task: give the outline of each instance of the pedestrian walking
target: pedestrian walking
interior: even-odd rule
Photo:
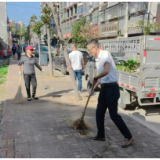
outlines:
[[[75,81],[78,77],[78,89],[80,93],[82,90],[82,72],[84,69],[84,61],[82,52],[81,52],[77,50],[77,46],[76,44],[72,44],[71,47],[72,51],[69,55],[69,58],[71,62],[71,65],[73,69],[75,77]]]
[[[119,87],[117,83],[118,78],[117,77],[117,73],[116,66],[110,53],[110,52],[103,50],[99,49],[99,44],[97,40],[89,40],[87,43],[87,48],[91,55],[95,57],[96,57],[96,65],[98,73],[98,75],[94,77],[93,82],[94,87],[92,91],[91,89],[90,95],[94,94],[94,90],[100,82],[101,86],[101,89],[99,94],[97,107],[96,112],[96,119],[97,127],[98,131],[96,136],[92,138],[94,140],[105,141],[105,140],[104,119],[107,108],[108,108],[110,116],[110,117],[115,124],[118,128],[123,136],[124,136],[125,140],[121,147],[127,147],[134,141],[134,137],[133,137],[125,123],[121,117],[117,112],[118,112],[118,100],[120,96]]]
[[[15,44],[13,44],[12,49],[13,55],[14,60],[15,58],[16,48]]]
[[[16,47],[16,51],[18,59],[19,60],[20,60],[21,54],[21,50],[19,44],[17,48]]]
[[[31,46],[27,46],[26,49],[26,55],[21,57],[20,61],[18,63],[19,74],[20,76],[22,75],[21,66],[23,63],[23,70],[24,78],[26,89],[27,94],[28,98],[28,102],[29,101],[33,100],[31,98],[30,88],[30,84],[32,84],[32,98],[36,100],[38,100],[38,97],[36,97],[37,79],[36,81],[35,69],[34,66],[36,66],[41,72],[42,70],[43,69],[39,66],[37,58],[36,58],[32,56],[33,52],[33,47]]]

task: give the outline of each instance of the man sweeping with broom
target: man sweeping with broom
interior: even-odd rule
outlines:
[[[96,57],[96,64],[97,70],[99,74],[93,79],[93,86],[95,87],[91,90],[90,95],[92,95],[94,91],[94,89],[98,84],[98,80],[101,84],[101,88],[98,100],[98,103],[96,111],[96,119],[97,127],[98,131],[96,136],[92,139],[94,140],[105,141],[105,140],[104,119],[107,108],[108,108],[110,116],[112,120],[118,128],[122,134],[124,136],[125,140],[121,147],[127,147],[134,141],[134,137],[131,134],[128,128],[119,114],[117,113],[118,109],[118,103],[117,103],[120,96],[119,89],[119,87],[117,83],[118,78],[117,77],[117,72],[115,64],[111,55],[110,52],[103,50],[99,49],[99,45],[97,40],[91,40],[87,42],[87,48],[91,55],[95,57]]]
[[[36,97],[36,92],[37,82],[35,73],[35,69],[34,66],[36,66],[41,72],[42,70],[42,68],[40,67],[36,58],[32,56],[33,52],[33,47],[31,46],[27,46],[26,51],[26,55],[22,57],[21,58],[19,62],[18,61],[18,65],[19,75],[22,76],[21,66],[23,63],[23,71],[25,84],[28,98],[28,102],[29,101],[33,100],[31,99],[30,86],[30,82],[32,85],[32,98],[36,100],[38,100],[38,97]]]

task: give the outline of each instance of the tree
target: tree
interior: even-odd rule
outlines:
[[[14,21],[12,22],[11,23],[9,27],[9,31],[10,30],[13,38],[17,38],[17,29],[14,24],[15,22]]]
[[[76,22],[73,26],[72,24],[72,41],[79,44],[78,47],[85,47],[83,43],[86,41],[86,37],[85,37],[81,34],[80,33],[81,28],[85,26],[86,22],[86,18],[84,16],[80,21]]]
[[[81,99],[80,95],[78,91],[77,83],[76,83],[73,70],[71,66],[67,50],[66,45],[65,43],[64,45],[64,40],[61,29],[58,23],[57,11],[57,7],[56,3],[52,2],[49,2],[47,3],[50,8],[51,8],[52,14],[54,18],[58,33],[59,39],[59,40],[62,44],[64,49],[64,54],[66,62],[69,72],[70,77],[72,82],[75,93],[76,99],[79,100]]]
[[[37,18],[34,14],[32,17],[31,15],[30,21],[30,25],[33,33],[34,33],[38,36],[38,40],[39,52],[39,65],[41,65],[41,53],[40,46],[40,42],[41,28],[43,25],[41,21],[37,21],[36,22]]]
[[[51,9],[46,5],[42,10],[42,16],[41,14],[40,18],[42,22],[47,28],[47,35],[48,45],[49,59],[49,65],[50,71],[50,75],[52,78],[54,74],[53,69],[53,63],[51,51],[50,38],[50,30],[51,16]]]
[[[18,33],[17,32],[17,30],[14,25],[14,21],[13,23],[12,21],[9,27],[9,30],[14,34]]]
[[[144,20],[138,21],[138,27],[136,28],[143,28],[144,29],[143,33],[145,34],[143,35],[150,35],[150,33],[152,29],[156,31],[160,28],[160,25],[156,22],[150,23],[152,22],[148,21],[147,22],[143,19]],[[145,25],[146,24],[148,25]]]
[[[97,41],[99,37],[98,26],[97,25],[93,25],[89,22],[90,23],[86,23],[85,25],[80,26],[79,36],[83,37],[84,40],[95,39],[97,39]]]
[[[25,37],[25,43],[29,43],[30,45],[30,39],[31,41],[32,34],[30,30],[31,30],[31,26],[29,25],[28,24],[26,31],[26,33],[24,37]]]
[[[17,35],[19,35],[20,39],[20,43],[22,43],[22,37],[24,37],[26,33],[26,29],[25,26],[24,26],[20,27],[21,28],[17,31]]]

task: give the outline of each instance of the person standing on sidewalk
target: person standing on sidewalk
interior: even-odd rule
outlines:
[[[26,89],[27,94],[28,98],[28,101],[31,101],[30,84],[31,82],[32,86],[32,98],[36,100],[38,100],[38,97],[36,97],[37,79],[36,81],[35,69],[34,66],[36,66],[41,72],[42,70],[42,68],[40,67],[36,58],[32,56],[33,52],[33,47],[31,46],[27,46],[26,49],[26,55],[22,57],[18,63],[18,68],[20,77],[22,75],[21,66],[23,63],[23,70],[24,78]]]
[[[19,60],[20,60],[21,54],[21,50],[19,44],[17,48],[16,47],[16,51],[18,59]]]
[[[16,48],[15,44],[13,44],[12,49],[13,55],[13,59],[15,59]]]
[[[108,108],[110,116],[112,120],[118,128],[122,134],[124,136],[125,140],[121,147],[127,147],[134,141],[134,137],[133,137],[125,123],[119,114],[117,113],[118,109],[118,100],[120,96],[119,87],[117,83],[117,79],[118,81],[116,66],[110,53],[110,52],[103,50],[99,49],[99,44],[97,40],[89,40],[87,43],[87,48],[91,55],[95,57],[96,57],[96,64],[97,70],[99,74],[98,75],[94,77],[93,82],[94,87],[92,91],[91,89],[90,95],[94,94],[94,90],[100,82],[101,88],[98,100],[98,103],[96,111],[96,119],[97,127],[98,131],[96,136],[92,138],[94,140],[105,141],[105,140],[104,119],[107,108]]]
[[[77,50],[77,46],[76,44],[72,44],[71,47],[72,51],[69,55],[69,58],[71,62],[72,67],[74,72],[75,77],[75,81],[78,77],[78,89],[80,93],[82,90],[82,72],[84,69],[84,61],[82,52],[81,52]]]

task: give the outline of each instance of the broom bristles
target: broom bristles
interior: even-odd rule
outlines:
[[[14,98],[14,102],[19,103],[23,103],[24,102],[24,98],[21,90],[21,86],[19,86],[18,89],[17,93]]]
[[[74,122],[72,125],[73,128],[77,130],[77,129],[80,130],[87,130],[91,129],[91,127],[85,123],[83,119],[79,118],[81,119],[78,119],[75,121]]]

